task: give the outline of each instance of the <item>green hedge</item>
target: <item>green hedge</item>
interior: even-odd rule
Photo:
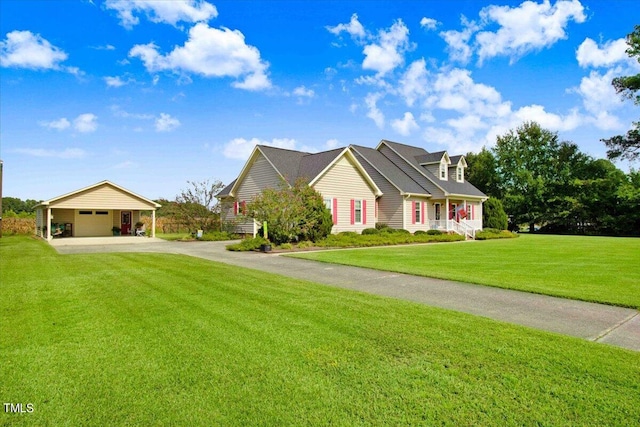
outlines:
[[[266,239],[259,237],[245,239],[238,243],[234,244],[227,245],[226,249],[230,251],[251,251],[259,249],[261,245],[270,243]]]
[[[483,230],[478,232],[477,232],[475,236],[476,240],[502,239],[507,238],[516,238],[520,236],[516,233],[514,233],[507,230],[502,230],[491,228],[487,228]]]

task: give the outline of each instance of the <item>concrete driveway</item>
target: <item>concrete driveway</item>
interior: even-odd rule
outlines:
[[[61,239],[52,241],[52,245],[61,254],[108,252],[147,252],[181,254],[278,274],[298,279],[436,306],[539,329],[640,351],[640,314],[637,310],[483,286],[382,271],[323,263],[281,256],[274,254],[228,252],[224,247],[231,242],[171,242],[158,239],[135,237],[118,237],[114,238],[91,238]]]

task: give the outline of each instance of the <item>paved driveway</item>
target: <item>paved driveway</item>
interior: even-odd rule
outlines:
[[[361,268],[329,264],[280,256],[273,254],[228,252],[224,249],[227,242],[170,242],[159,239],[127,238],[66,239],[54,240],[51,244],[62,254],[98,252],[148,252],[181,254],[274,273],[303,280],[427,304],[535,328],[640,351],[640,314],[637,310],[552,297],[516,291]]]

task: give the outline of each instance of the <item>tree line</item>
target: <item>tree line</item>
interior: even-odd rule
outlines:
[[[490,197],[500,200],[509,219],[510,228],[514,229],[526,223],[530,231],[542,231],[558,233],[617,235],[640,235],[640,172],[632,170],[628,173],[621,171],[609,160],[594,158],[581,152],[576,144],[566,141],[560,142],[557,133],[544,129],[536,122],[527,122],[499,137],[493,149],[484,148],[478,153],[467,153],[466,158],[468,164],[467,175],[468,180]]]

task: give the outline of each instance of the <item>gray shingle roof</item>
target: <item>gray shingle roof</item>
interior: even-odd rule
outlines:
[[[367,172],[373,177],[377,175],[370,170],[373,168],[386,177],[389,181],[403,192],[414,194],[430,194],[426,189],[421,186],[393,163],[380,152],[374,149],[355,145],[352,145],[356,156]]]
[[[420,163],[417,159],[430,153],[419,147],[409,146],[404,144],[383,140],[382,142],[394,150],[410,164],[420,171],[427,178],[446,192],[450,194],[465,195],[481,197],[487,196],[470,183],[466,181],[462,182],[458,182],[454,180],[440,180],[424,167]]]

